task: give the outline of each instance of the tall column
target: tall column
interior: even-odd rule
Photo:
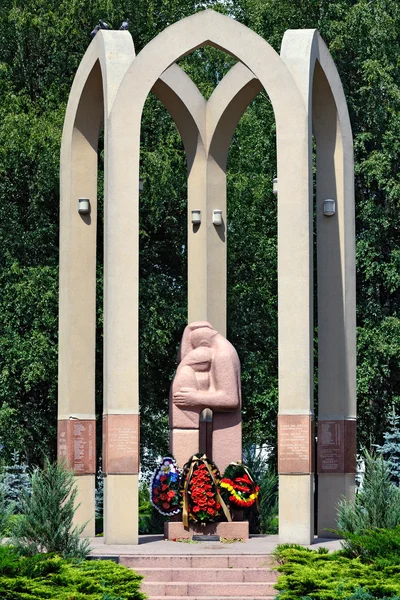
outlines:
[[[279,542],[307,544],[312,542],[314,534],[314,481],[313,448],[314,433],[313,418],[313,336],[312,199],[311,123],[299,111],[295,117],[304,124],[305,130],[303,138],[291,136],[290,123],[286,122],[277,133],[278,219],[278,360],[279,382],[278,449],[279,493]]]
[[[75,517],[76,525],[81,526],[86,523],[84,535],[93,536],[95,531],[95,484],[96,462],[95,433],[96,429],[95,414],[95,330],[96,308],[96,232],[97,210],[97,144],[103,117],[103,99],[100,67],[98,62],[91,72],[83,89],[72,90],[64,127],[61,155],[60,271],[59,344],[58,456],[74,470],[79,504]],[[78,200],[81,196],[90,199],[90,213],[85,215],[78,214]]]
[[[356,392],[355,369],[355,276],[353,160],[352,136],[343,93],[342,106],[338,108],[329,83],[318,62],[315,68],[313,102],[314,126],[317,148],[317,208],[318,334],[319,409],[317,462],[318,474],[318,534],[323,537],[335,536],[330,530],[336,528],[337,504],[342,497],[349,499],[354,496],[356,459]],[[328,197],[336,201],[336,215],[324,216],[323,203]]]

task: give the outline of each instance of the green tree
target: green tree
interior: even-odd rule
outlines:
[[[0,7],[0,312],[0,434],[8,454],[14,445],[31,461],[38,461],[43,448],[55,448],[56,399],[58,223],[58,162],[63,116],[73,76],[89,41],[88,35],[100,16],[115,27],[128,15],[131,21],[131,31],[137,52],[167,25],[207,6],[224,12],[255,30],[278,51],[285,29],[318,27],[335,60],[346,91],[355,140],[357,243],[359,442],[365,446],[382,442],[391,408],[398,405],[400,380],[398,365],[400,356],[399,305],[400,298],[399,185],[400,78],[398,57],[400,30],[400,7],[396,0],[241,0],[227,2],[180,0],[100,0],[86,1],[3,0]],[[237,348],[242,364],[244,432],[247,440],[275,446],[277,403],[277,320],[276,203],[271,190],[271,181],[276,172],[275,127],[271,104],[263,91],[244,113],[232,140],[228,166],[228,336]],[[186,169],[183,149],[175,125],[155,97],[150,93],[143,115],[141,173],[145,181],[140,210],[140,401],[142,413],[142,442],[146,461],[166,447],[168,388],[175,366],[176,349],[186,320]],[[179,62],[207,97],[236,59],[210,47],[197,50]],[[98,282],[97,413],[101,413],[102,328],[102,223],[100,218],[98,233]],[[102,176],[102,155],[99,157],[99,182]],[[101,207],[102,185],[98,186]]]

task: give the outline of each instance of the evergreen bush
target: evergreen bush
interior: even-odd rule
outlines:
[[[390,529],[375,529],[365,530],[361,533],[347,533],[346,538],[343,544],[344,548],[344,555],[351,557],[359,557],[366,561],[374,561],[384,564],[400,564],[400,526]]]
[[[31,490],[30,481],[27,464],[20,464],[20,459],[18,451],[14,450],[12,453],[12,464],[3,467],[3,472],[0,478],[0,485],[4,495],[5,502],[8,506],[12,504],[15,512],[20,512],[20,498],[24,492],[29,493]]]
[[[330,553],[323,553],[299,547],[279,546],[274,553],[281,564],[277,569],[282,574],[275,586],[280,592],[278,600],[353,600],[400,599],[400,571],[399,567],[390,563],[385,564],[374,561],[365,561],[360,558],[349,558],[341,551]]]
[[[341,536],[347,539],[349,534],[357,534],[372,528],[385,528],[390,529],[400,525],[400,489],[393,484],[388,466],[381,456],[372,455],[366,452],[365,457],[366,470],[362,489],[357,494],[354,501],[343,500],[339,502],[337,516],[338,529]]]
[[[393,410],[392,414],[389,420],[390,430],[384,434],[384,443],[382,446],[378,446],[378,450],[383,456],[387,463],[393,481],[398,487],[400,480],[400,419]]]
[[[73,527],[73,518],[77,508],[75,504],[77,493],[73,473],[57,462],[52,464],[46,460],[43,470],[36,469],[31,475],[31,494],[24,492],[20,501],[21,515],[12,525],[11,542],[21,553],[30,556],[43,552],[56,553],[65,558],[85,558],[89,551],[88,541],[79,537],[85,527]]]
[[[274,534],[278,532],[278,478],[275,472],[269,467],[266,452],[259,448],[254,444],[248,444],[243,447],[243,462],[250,470],[256,482],[260,486],[259,507],[259,512],[256,506],[251,507],[246,513],[246,517],[249,521],[250,533],[265,533]]]
[[[10,522],[14,511],[14,504],[6,500],[3,490],[0,487],[0,541],[4,535],[8,534]]]
[[[141,577],[130,569],[110,561],[81,561],[65,560],[58,556],[42,554],[31,557],[20,557],[15,549],[5,546],[0,547],[0,599],[5,600],[43,600],[47,599],[58,600],[144,600],[145,596],[140,591]]]

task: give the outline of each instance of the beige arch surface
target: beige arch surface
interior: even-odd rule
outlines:
[[[59,304],[59,372],[58,395],[58,455],[65,458],[75,471],[80,503],[75,519],[80,524],[88,522],[84,534],[94,536],[94,500],[96,461],[95,434],[95,332],[96,306],[96,233],[97,211],[97,148],[99,135],[104,122],[106,137],[108,119],[116,92],[123,75],[134,56],[133,42],[129,33],[123,32],[104,34],[100,31],[83,57],[72,86],[64,123],[61,151],[60,192],[60,281]],[[78,197],[90,198],[91,210],[89,215],[78,215]]]
[[[148,93],[162,73],[181,56],[206,43],[214,45],[238,57],[255,75],[266,90],[273,104],[277,123],[278,175],[280,183],[279,218],[279,274],[280,398],[281,412],[291,417],[294,413],[301,416],[307,439],[311,445],[312,383],[312,365],[310,348],[312,341],[312,321],[309,308],[312,294],[311,259],[310,199],[311,179],[310,162],[311,142],[310,129],[304,104],[292,77],[274,50],[261,38],[233,20],[208,10],[173,25],[159,35],[136,57],[122,83],[113,107],[108,176],[112,182],[113,197],[108,202],[114,207],[113,218],[106,222],[106,268],[105,342],[107,383],[105,388],[107,412],[124,411],[123,406],[138,407],[137,376],[137,271],[138,254],[136,237],[138,192],[140,120],[144,102]],[[297,522],[297,540],[309,540],[312,508],[311,456],[299,473],[292,473],[297,485],[297,500],[293,499],[293,512],[297,513],[299,496],[308,515],[302,523]],[[115,487],[108,497],[124,495],[123,480],[107,477],[106,485],[115,481]],[[210,279],[204,279],[198,287],[210,294]],[[204,246],[198,250],[200,264],[206,259]],[[200,228],[207,227],[208,213]],[[204,276],[204,269],[199,268],[199,279]],[[188,197],[189,210],[193,205]]]
[[[356,342],[355,230],[353,142],[350,121],[345,97],[337,69],[326,45],[316,30],[296,31],[286,31],[283,39],[281,55],[291,71],[308,107],[309,114],[312,118],[317,151],[317,245],[318,311],[318,384],[319,388],[318,461],[318,535],[330,535],[327,529],[336,527],[336,505],[341,497],[352,498],[355,487],[356,416]],[[323,213],[323,202],[327,197],[336,200],[336,215],[328,218]]]

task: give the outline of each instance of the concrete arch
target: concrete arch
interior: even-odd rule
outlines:
[[[312,385],[312,307],[311,180],[310,159],[311,153],[311,134],[304,102],[291,75],[278,55],[263,39],[235,21],[207,9],[169,27],[146,46],[132,63],[121,84],[110,115],[109,159],[106,170],[113,196],[106,199],[105,250],[105,413],[109,416],[131,414],[138,409],[138,197],[140,120],[143,106],[148,93],[162,73],[179,58],[204,44],[214,45],[235,56],[251,70],[268,93],[274,109],[277,125],[278,172],[280,193],[278,212],[279,330],[280,411],[288,415],[300,415],[305,423],[305,434],[311,445]],[[299,501],[306,507],[304,523],[297,522],[298,540],[310,539],[310,515],[312,511],[312,462],[310,457],[302,467],[301,474],[293,476],[298,480],[296,501],[286,477],[290,489],[282,491],[293,501],[292,512],[296,514]],[[111,507],[112,499],[135,493],[137,474],[109,473],[106,482],[106,501]],[[199,295],[193,302],[207,309],[206,297],[211,283],[207,276],[207,253],[204,247],[199,249],[200,262],[196,265]],[[118,534],[132,541],[132,532],[138,527],[133,518]],[[188,231],[193,238],[206,229],[209,215],[197,231]],[[107,541],[114,541],[111,531],[118,532],[115,522],[105,534]],[[188,210],[196,208],[188,198]],[[288,530],[293,541],[293,529]]]
[[[66,460],[74,468],[79,495],[82,501],[75,517],[80,524],[88,522],[85,531],[85,535],[94,535],[94,501],[96,462],[95,435],[95,361],[97,184],[97,148],[99,135],[104,123],[106,137],[108,132],[108,117],[122,76],[135,55],[132,39],[129,33],[121,32],[104,35],[100,31],[87,50],[78,69],[72,86],[65,117],[61,148],[60,194],[60,281],[59,304],[59,365],[58,402],[58,455]],[[78,197],[86,197],[90,199],[91,210],[89,215],[78,215]]]
[[[346,101],[338,72],[327,47],[316,30],[302,31],[287,31],[283,39],[281,55],[291,71],[304,98],[312,121],[316,145],[317,169],[317,267],[318,289],[318,354],[319,410],[317,463],[318,479],[318,531],[320,535],[327,535],[326,530],[335,528],[335,508],[340,497],[353,497],[355,484],[356,422],[356,342],[355,257],[354,165],[352,132]],[[327,219],[323,213],[323,202],[328,197],[336,200],[336,215]]]
[[[340,80],[328,51],[316,31],[288,32],[282,46],[282,58],[259,36],[232,20],[208,9],[172,26],[159,35],[135,58],[132,40],[127,32],[99,32],[85,55],[71,91],[62,141],[60,299],[60,399],[59,454],[67,453],[66,439],[82,441],[87,462],[81,460],[79,482],[83,511],[78,517],[81,522],[94,513],[94,348],[96,181],[98,136],[105,114],[105,317],[103,467],[107,474],[105,487],[106,543],[135,543],[137,539],[136,505],[139,441],[138,390],[138,192],[140,121],[144,102],[151,88],[160,97],[174,119],[182,136],[188,160],[188,216],[192,208],[201,208],[204,222],[195,229],[188,218],[189,269],[189,320],[211,320],[220,332],[225,332],[226,244],[224,229],[213,226],[211,219],[212,208],[221,208],[226,215],[226,160],[231,137],[242,113],[263,86],[273,104],[277,125],[279,196],[278,208],[279,332],[279,445],[283,447],[294,427],[301,431],[301,450],[280,456],[280,491],[284,501],[280,507],[280,540],[304,543],[313,538],[312,393],[312,265],[311,114],[313,118],[320,164],[325,176],[319,179],[317,197],[326,197],[326,180],[335,185],[339,219],[335,227],[319,216],[318,226],[327,242],[319,247],[318,273],[325,299],[346,328],[354,325],[353,257],[352,232],[353,228],[351,130]],[[215,45],[241,60],[220,83],[207,103],[189,78],[173,63],[181,56],[204,44]],[[345,383],[344,399],[336,414],[324,409],[330,404],[322,399],[322,411],[327,422],[342,420],[343,432],[351,434],[354,414],[353,332],[338,335],[334,350],[335,367]],[[322,345],[321,362],[322,380],[328,389],[333,374],[325,368],[330,358],[327,342]],[[322,300],[321,340],[330,337],[334,323]],[[82,218],[76,211],[76,198],[84,196],[93,199],[91,216]],[[341,242],[335,256],[335,272],[327,276],[329,242]],[[126,494],[133,500],[133,510],[124,511]],[[330,293],[340,284],[341,292],[332,304]],[[349,478],[341,480],[347,491]],[[79,295],[72,296],[71,289],[79,289]],[[339,354],[345,347],[346,361]]]

